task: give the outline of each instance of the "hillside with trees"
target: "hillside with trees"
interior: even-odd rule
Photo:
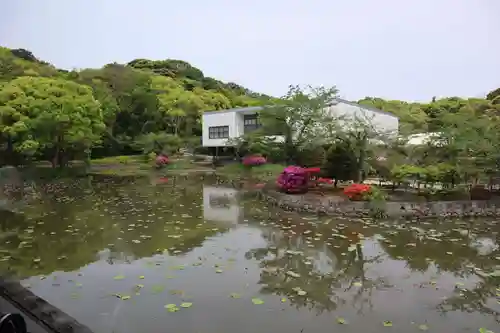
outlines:
[[[182,60],[158,60],[136,59],[126,64],[111,63],[102,67],[69,71],[59,69],[35,56],[29,50],[0,48],[0,164],[25,165],[38,160],[51,161],[54,166],[63,166],[73,159],[87,160],[91,157],[100,157],[132,154],[144,151],[145,147],[159,143],[163,146],[178,147],[186,146],[195,147],[200,145],[201,127],[201,116],[204,111],[276,103],[279,99],[255,92],[232,82],[227,83],[204,75],[201,70]],[[468,140],[477,137],[476,133],[493,133],[483,127],[497,125],[500,109],[500,88],[487,94],[484,99],[453,97],[433,100],[428,103],[417,103],[368,97],[357,101],[400,116],[400,131],[403,135],[431,131],[456,132],[467,122],[469,131],[456,149],[465,153]],[[282,130],[292,130],[303,121],[301,113],[294,113],[293,108],[288,110],[287,118],[297,122],[288,127],[280,125]],[[289,152],[288,160],[297,159],[303,147],[295,147],[288,141],[288,147],[277,150]],[[298,97],[311,102],[293,87],[292,94],[280,100],[294,100]],[[302,131],[300,146],[309,143],[307,135],[315,137],[314,131]],[[356,133],[356,139],[364,144],[372,134],[361,137]],[[334,140],[343,139],[346,145],[354,136],[343,135]],[[328,92],[329,97],[336,95],[337,89]]]
[[[60,70],[48,63],[38,59],[29,51],[23,49],[13,50],[0,47],[0,132],[2,164],[25,164],[37,159],[51,160],[54,165],[64,166],[68,160],[81,158],[89,155],[98,156],[118,155],[139,151],[145,141],[160,140],[181,146],[185,140],[198,141],[201,134],[201,112],[208,110],[214,110],[262,104],[269,100],[269,96],[256,93],[234,83],[227,83],[205,76],[202,71],[186,62],[178,60],[168,60],[156,61],[137,59],[125,64],[107,64],[101,68],[70,71]]]

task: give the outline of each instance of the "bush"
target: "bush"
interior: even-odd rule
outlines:
[[[156,157],[155,161],[156,167],[160,168],[166,166],[169,162],[169,160],[167,156],[164,155],[160,155]]]
[[[323,166],[327,160],[327,152],[323,147],[319,146],[318,147],[306,148],[300,151],[298,155],[299,164],[306,167],[312,167]]]
[[[257,155],[253,155],[243,158],[242,164],[249,167],[263,165],[264,163],[265,165],[267,161],[265,157]]]
[[[350,200],[364,200],[371,190],[371,186],[366,184],[359,184],[355,183],[346,187],[343,192]]]
[[[326,154],[326,160],[322,168],[324,171],[324,175],[335,179],[341,181],[345,181],[355,179],[355,173],[357,169],[357,159],[351,148],[344,144],[340,143],[331,146],[328,150]]]
[[[142,151],[146,155],[152,152],[159,154],[171,155],[178,152],[181,147],[182,147],[183,143],[182,139],[178,136],[164,133],[149,133],[139,137],[134,143],[133,146],[134,148]]]
[[[157,156],[158,155],[154,152],[149,152],[149,153],[144,155],[146,163],[150,163],[156,160]]]
[[[129,156],[118,156],[117,159],[118,162],[122,164],[126,164],[130,163],[131,159]]]

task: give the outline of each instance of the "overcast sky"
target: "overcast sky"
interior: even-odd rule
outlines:
[[[289,84],[336,85],[342,97],[353,100],[368,96],[409,100],[428,100],[435,96],[483,96],[500,85],[500,0],[225,0],[0,0],[0,46],[29,49],[39,58],[66,69],[102,66],[113,61],[124,63],[136,58],[161,59],[171,58],[184,60],[199,68],[207,75],[225,81],[232,81],[256,91],[281,96]]]

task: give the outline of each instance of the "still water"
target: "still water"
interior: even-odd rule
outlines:
[[[24,215],[1,220],[0,271],[15,275],[32,291],[98,333],[177,332],[220,333],[225,332],[477,332],[481,328],[500,333],[500,250],[497,244],[499,227],[495,221],[483,220],[424,222],[399,222],[321,218],[273,209],[233,189],[211,184],[201,184],[199,180],[153,184],[146,180],[79,179],[72,182],[61,182],[38,186],[39,197],[24,208]]]

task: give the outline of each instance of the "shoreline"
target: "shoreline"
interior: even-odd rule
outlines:
[[[257,192],[258,197],[269,204],[277,206],[286,211],[297,211],[311,213],[319,215],[337,216],[358,218],[361,217],[373,217],[374,213],[381,213],[384,218],[409,218],[422,219],[456,217],[460,218],[475,217],[500,217],[500,200],[468,200],[446,201],[413,202],[395,201],[388,201],[375,204],[365,201],[352,201],[339,198],[309,194],[294,195],[282,193],[274,189],[262,189]]]

